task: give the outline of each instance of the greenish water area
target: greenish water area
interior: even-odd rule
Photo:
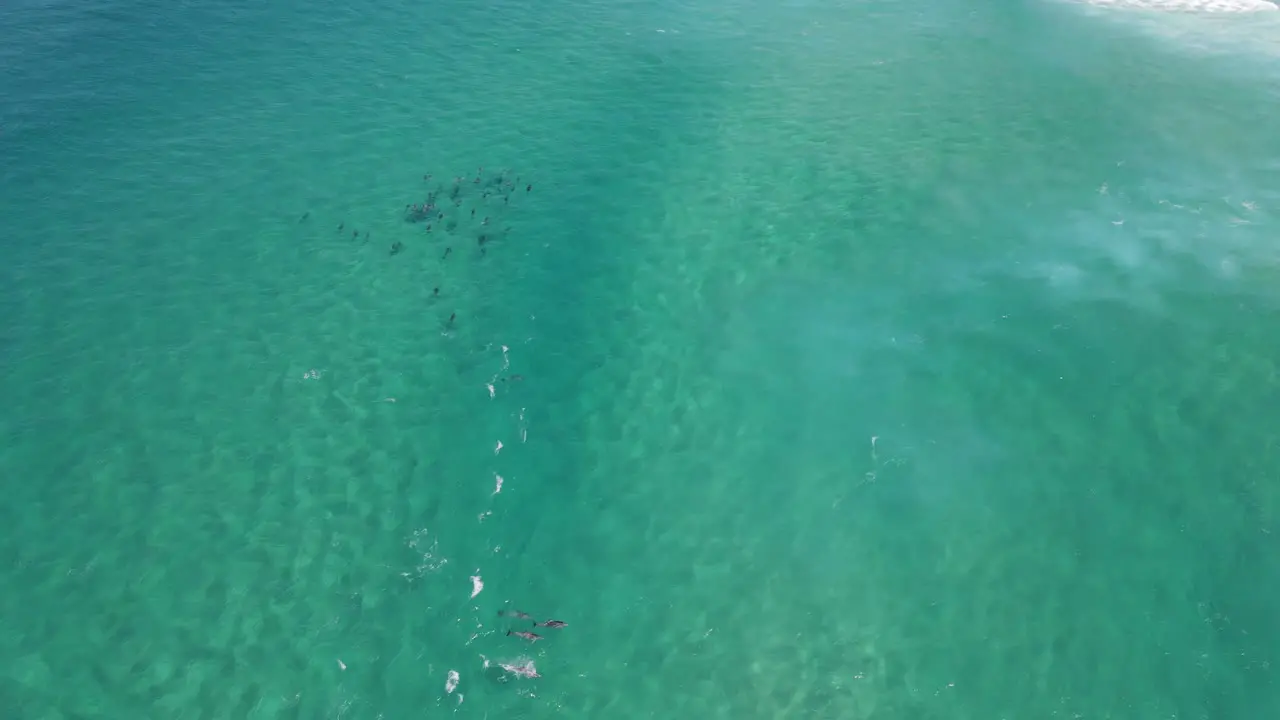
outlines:
[[[1280,390],[1280,14],[1217,3],[1218,13],[1051,2],[599,2],[183,3],[17,1],[0,11],[0,718],[11,719],[200,718],[690,718],[1251,720],[1280,716]]]

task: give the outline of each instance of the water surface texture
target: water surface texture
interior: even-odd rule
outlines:
[[[79,2],[21,1],[0,8],[0,711],[3,719],[424,718],[995,720],[1001,718],[1241,719],[1280,717],[1280,485],[1280,233],[1280,15],[1252,2],[641,2]]]

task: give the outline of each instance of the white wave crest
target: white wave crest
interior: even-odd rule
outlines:
[[[1269,0],[1081,0],[1088,4],[1099,7],[1175,12],[1208,13],[1230,13],[1280,11],[1280,6]]]

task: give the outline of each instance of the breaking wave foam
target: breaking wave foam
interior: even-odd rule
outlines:
[[[1057,0],[1084,9],[1088,14],[1123,23],[1147,35],[1170,41],[1182,49],[1212,54],[1276,58],[1280,55],[1280,0]]]
[[[1280,10],[1280,6],[1269,0],[1079,0],[1085,3],[1097,7],[1110,7],[1126,9],[1179,12],[1204,13],[1234,13],[1275,11]]]

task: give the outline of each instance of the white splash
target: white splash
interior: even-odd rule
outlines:
[[[460,676],[458,672],[454,670],[449,670],[445,687],[446,694],[452,694],[457,687],[460,679]]]
[[[532,678],[540,678],[541,676],[537,671],[532,659],[521,658],[519,661],[510,663],[498,663],[503,670],[511,673],[519,677]]]
[[[337,663],[340,669],[340,670],[345,671],[347,670],[347,666],[341,659],[337,659]]]
[[[503,360],[503,364],[502,368],[504,371],[510,368],[509,357],[508,353],[509,349],[508,346],[502,345]]]
[[[496,487],[492,494],[493,495],[499,494],[502,489],[504,481],[503,476],[495,474]]]
[[[495,396],[495,386],[491,383],[485,385],[488,390],[489,395],[492,400]]]
[[[447,558],[439,557],[439,542],[430,537],[428,529],[422,528],[413,532],[408,542],[408,547],[421,555],[421,559],[413,572],[401,572],[401,576],[407,579],[420,578],[428,572],[437,572],[449,562]]]
[[[502,442],[501,441],[497,441],[496,446],[494,450],[494,454],[497,455],[501,450],[504,447]]]
[[[483,590],[484,586],[482,579],[479,575],[474,575],[470,577],[472,584],[472,592],[470,597],[473,599]]]

